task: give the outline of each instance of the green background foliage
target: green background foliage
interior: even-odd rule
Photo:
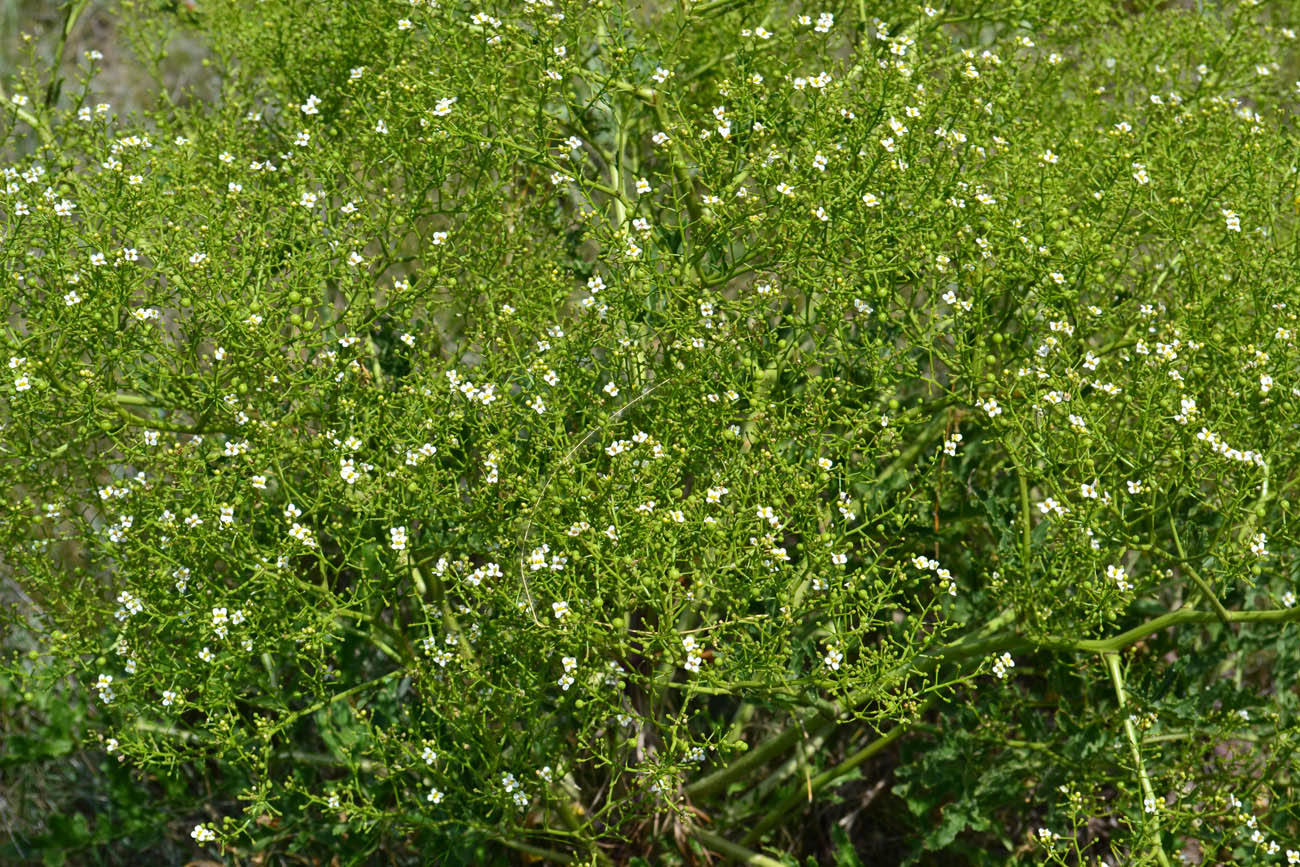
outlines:
[[[19,37],[0,99],[0,284],[9,361],[0,403],[5,655],[0,675],[0,795],[13,807],[3,858],[50,863],[219,858],[235,863],[459,863],[1040,864],[1300,863],[1293,753],[1297,739],[1295,593],[1297,157],[1295,5],[1111,3],[639,3],[149,2],[65,5],[44,34]],[[88,22],[106,22],[112,45],[87,42]]]

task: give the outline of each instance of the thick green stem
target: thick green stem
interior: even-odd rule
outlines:
[[[1162,844],[1158,808],[1163,804],[1158,804],[1143,762],[1134,724],[1126,714],[1123,719],[1123,725],[1137,773],[1143,798],[1143,813],[1151,815],[1151,825],[1154,835],[1153,849],[1156,860],[1163,867],[1171,866]],[[1102,654],[1108,668],[1115,691],[1119,708],[1122,715],[1126,706],[1126,699],[1123,678],[1119,665],[1118,652],[1107,652]]]
[[[854,753],[837,765],[812,778],[807,791],[813,795],[850,772],[900,738],[910,728],[905,725],[898,725],[887,734]],[[808,795],[803,789],[794,791],[769,811],[766,817],[762,820],[743,838],[742,843],[748,845],[758,841],[765,833],[778,825],[785,819],[787,814],[798,807],[800,803],[806,801]]]
[[[783,862],[755,852],[743,846],[734,843],[718,835],[698,827],[692,827],[689,832],[695,839],[707,848],[713,851],[727,856],[744,864],[753,865],[757,867],[785,867]]]
[[[576,859],[568,854],[522,842],[513,838],[504,836],[493,836],[497,841],[508,847],[544,860],[560,863],[573,863]]]
[[[1017,472],[1021,504],[1022,536],[1022,565],[1026,575],[1028,575],[1030,568],[1032,531],[1030,512],[1030,502],[1027,478],[1023,470],[1018,469]]]

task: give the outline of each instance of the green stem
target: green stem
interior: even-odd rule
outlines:
[[[836,723],[840,713],[831,713],[826,710],[809,712],[803,719],[748,752],[742,757],[687,786],[685,790],[688,797],[699,798],[715,793],[741,778],[770,759],[783,754],[803,737],[815,737]],[[996,635],[989,639],[980,640],[988,634],[1004,627],[1014,619],[1015,613],[1008,608],[978,630],[942,650],[924,654],[901,665],[890,674],[895,677],[936,667],[951,654],[953,659],[966,658],[991,652],[988,648],[991,642],[997,644],[1006,641],[1006,635]],[[878,694],[878,686],[868,691],[860,691],[847,697],[842,704],[843,708],[850,709],[864,702],[872,695]],[[1300,608],[1295,612],[1300,617]]]
[[[1217,622],[1220,618],[1214,613],[1185,608],[1164,614],[1109,639],[1079,639],[1049,636],[1041,639],[1030,639],[1013,632],[989,633],[1004,626],[1015,617],[1013,610],[1005,611],[980,630],[956,642],[908,661],[891,672],[890,679],[927,672],[946,662],[954,662],[1011,650],[1050,650],[1095,653],[1117,652],[1155,633],[1176,625]],[[697,799],[717,793],[767,762],[791,749],[805,734],[811,738],[836,722],[837,717],[828,717],[825,711],[815,711],[804,716],[803,730],[797,725],[788,728],[747,752],[744,756],[684,787],[688,798]],[[1255,623],[1284,623],[1300,621],[1300,607],[1293,608],[1226,612],[1228,622]],[[851,710],[879,692],[879,687],[849,695],[842,703],[844,710]]]
[[[299,719],[372,687],[379,685],[400,674],[404,673],[404,669],[398,668],[376,679],[359,684],[287,716],[276,727],[275,731],[281,731],[287,728]]]
[[[72,31],[78,19],[88,4],[90,0],[72,0],[68,5],[59,39],[55,47],[54,57],[51,66],[50,76],[45,95],[45,106],[48,111],[53,109],[61,90],[62,82],[59,72],[64,52]]]
[[[742,840],[742,844],[749,845],[761,839],[762,835],[778,825],[785,819],[787,814],[799,806],[799,804],[851,771],[899,739],[908,729],[908,725],[897,725],[889,733],[856,752],[835,766],[812,778],[806,791],[802,789],[794,791],[769,811],[766,817],[755,826],[751,830]]]
[[[1143,799],[1143,810],[1146,815],[1148,804],[1156,805],[1156,798],[1143,762],[1134,723],[1124,714],[1123,724],[1138,777]],[[1119,708],[1122,715],[1126,706],[1126,699],[1123,678],[1119,665],[1118,653],[1113,652],[1103,653],[1115,691]],[[1170,863],[1164,850],[1161,838],[1159,815],[1155,808],[1150,811],[1151,823],[1155,835],[1154,852],[1157,862],[1163,867],[1170,867]]]
[[[568,854],[522,842],[509,837],[494,835],[494,839],[506,846],[515,850],[557,863],[572,863],[575,859]]]
[[[1022,534],[1022,564],[1026,574],[1029,575],[1030,565],[1032,530],[1030,512],[1030,503],[1027,479],[1024,471],[1017,468],[1017,472],[1021,504]]]
[[[744,864],[753,865],[757,867],[785,867],[783,862],[755,852],[741,845],[732,842],[721,836],[697,827],[691,827],[689,832],[695,839],[708,849],[727,856]]]
[[[1209,584],[1189,563],[1176,528],[1176,522],[1171,515],[1170,526],[1175,546],[1181,562],[1180,566],[1191,577],[1203,594],[1221,621],[1226,625],[1229,621],[1229,612],[1217,598]]]

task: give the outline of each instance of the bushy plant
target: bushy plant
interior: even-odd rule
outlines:
[[[6,312],[2,519],[9,622],[35,645],[5,663],[31,703],[69,679],[92,703],[89,738],[122,765],[166,776],[188,768],[218,782],[179,809],[197,845],[255,863],[297,852],[365,862],[382,851],[461,862],[520,857],[585,864],[878,859],[882,863],[1298,863],[1296,575],[1297,217],[1296,46],[1291,4],[871,3],[527,1],[507,4],[206,0],[197,6],[121,3],[141,67],[158,71],[176,34],[204,41],[219,100],[193,100],[160,79],[150,112],[124,118],[95,97],[99,59],[25,65],[4,88],[1,283]],[[85,2],[70,5],[59,54]]]

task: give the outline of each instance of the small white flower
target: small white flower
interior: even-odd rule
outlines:
[[[1128,580],[1124,566],[1112,565],[1107,566],[1106,571],[1106,575],[1108,579],[1115,581],[1119,589],[1123,592],[1127,592],[1133,589],[1133,585]]]
[[[340,471],[341,478],[349,485],[354,484],[360,476],[356,470],[352,458],[345,458],[340,461],[341,466]]]

